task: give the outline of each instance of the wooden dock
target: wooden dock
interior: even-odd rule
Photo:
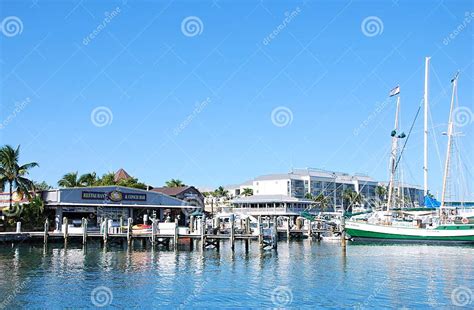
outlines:
[[[178,227],[178,222],[160,223],[156,220],[152,220],[151,229],[143,230],[133,229],[132,219],[127,219],[127,223],[118,227],[110,227],[107,218],[103,221],[99,230],[92,230],[88,228],[88,221],[84,218],[80,227],[71,227],[67,225],[62,225],[62,231],[51,231],[48,219],[44,225],[44,231],[24,232],[6,232],[0,233],[0,243],[42,242],[46,245],[50,242],[62,242],[66,245],[70,242],[78,242],[85,245],[91,241],[98,241],[104,246],[111,242],[125,243],[129,245],[135,240],[139,240],[145,245],[171,247],[177,248],[180,243],[190,244],[191,251],[194,247],[194,243],[198,244],[201,249],[211,248],[219,250],[221,241],[230,241],[232,252],[235,248],[235,240],[244,240],[247,251],[251,241],[258,241],[260,249],[277,249],[278,241],[286,237],[286,240],[305,238],[318,238],[322,234],[328,232],[327,228],[322,230],[318,225],[310,225],[305,229],[299,226],[292,228],[288,225],[284,227],[278,227],[277,218],[268,219],[264,224],[259,216],[257,228],[251,229],[249,219],[244,222],[241,221],[239,229],[236,229],[236,224],[232,219],[228,227],[225,234],[221,232],[222,223],[219,223],[219,219],[212,219],[212,225],[204,216],[200,218],[191,217],[189,227]],[[63,223],[68,223],[67,218],[63,218]]]

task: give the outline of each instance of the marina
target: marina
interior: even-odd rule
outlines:
[[[312,0],[186,1],[0,0],[0,309],[400,309],[474,309],[474,118],[473,59],[474,9],[472,0],[438,1],[382,0]]]

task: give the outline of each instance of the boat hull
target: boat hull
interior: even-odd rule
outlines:
[[[472,225],[467,226],[459,225],[444,227],[440,227],[440,229],[430,229],[410,228],[386,226],[351,222],[346,222],[346,232],[353,240],[376,241],[421,242],[450,243],[474,243],[474,226]]]

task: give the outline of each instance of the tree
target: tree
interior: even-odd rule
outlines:
[[[224,186],[219,186],[214,192],[214,196],[217,197],[228,197],[229,193],[230,192],[223,187]]]
[[[20,146],[14,149],[9,145],[5,145],[0,150],[0,184],[9,184],[9,208],[12,209],[13,193],[13,188],[16,188],[16,191],[26,195],[28,198],[31,197],[30,192],[34,190],[34,182],[25,177],[28,175],[30,169],[39,166],[36,162],[33,162],[21,165],[19,164]]]
[[[115,173],[111,172],[110,172],[103,175],[96,181],[96,185],[103,186],[107,186],[116,185],[115,182]]]
[[[343,199],[349,203],[347,210],[352,210],[352,207],[355,205],[360,205],[358,204],[362,203],[362,196],[358,193],[352,189],[349,188],[345,190],[343,194]]]
[[[66,174],[58,181],[58,185],[61,187],[79,187],[82,185],[81,184],[78,177],[78,172],[70,172]]]
[[[253,194],[253,189],[249,188],[244,188],[242,192],[242,195],[245,196],[252,196]]]
[[[313,200],[320,208],[320,209],[324,211],[328,209],[330,204],[330,200],[328,196],[325,196],[322,192],[315,197],[314,196]]]
[[[137,178],[129,178],[127,179],[123,179],[116,183],[116,185],[121,186],[134,188],[143,189],[147,189],[147,185],[141,182],[140,181],[139,183]]]
[[[312,200],[314,200],[315,196],[314,198],[313,195],[310,193],[306,193],[305,195],[305,199]]]
[[[89,186],[93,186],[95,185],[97,181],[97,177],[95,172],[91,172],[93,173],[87,173],[80,176],[78,180],[78,183],[82,186],[88,187]]]
[[[34,186],[35,190],[43,191],[52,189],[52,186],[51,186],[44,181],[43,181],[39,183],[38,182],[34,182]]]
[[[387,188],[384,186],[376,186],[375,188],[375,192],[379,199],[383,201],[385,200],[385,197],[387,193]]]
[[[182,187],[186,185],[180,180],[178,179],[172,179],[170,180],[165,182],[167,188],[168,187]]]

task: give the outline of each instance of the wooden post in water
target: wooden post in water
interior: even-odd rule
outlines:
[[[119,233],[122,234],[123,232],[123,218],[121,215],[119,222]]]
[[[64,231],[63,230],[64,243],[67,244],[68,238],[68,221],[67,217],[63,217],[63,221]]]
[[[260,247],[264,246],[263,245],[263,237],[262,222],[261,215],[259,215],[258,218],[258,228],[257,226],[258,232],[258,239]]]
[[[346,245],[345,227],[345,212],[343,211],[341,219],[341,223],[340,227],[341,231],[341,242],[343,247],[347,246]]]
[[[83,237],[83,244],[85,245],[87,242],[87,236],[88,222],[87,218],[82,218]]]
[[[152,246],[156,245],[155,244],[156,232],[156,220],[154,217],[152,220],[152,231],[151,229],[152,234],[151,238],[152,242]]]
[[[44,244],[47,244],[48,240],[49,230],[49,221],[48,217],[45,221],[44,228]]]
[[[307,220],[309,221],[308,228],[308,236],[311,240],[312,238],[312,225],[311,227],[312,223],[311,220]]]
[[[201,241],[201,247],[204,251],[205,247],[205,244],[206,240],[204,224],[205,220],[205,218],[204,213],[200,220],[201,221],[200,225]]]
[[[231,246],[231,250],[234,251],[235,247],[235,217],[233,213],[230,217],[230,236]]]
[[[103,230],[104,228],[103,233],[103,237],[104,245],[106,245],[108,237],[108,220],[106,217],[104,220]]]
[[[287,240],[290,240],[290,216],[288,216],[287,219],[287,225],[286,230]]]
[[[193,233],[194,229],[194,217],[192,214],[189,219],[189,230],[191,234]]]
[[[131,245],[132,239],[132,224],[133,220],[132,218],[128,218],[127,221],[127,239],[128,245]]]
[[[175,249],[177,249],[178,243],[178,219],[175,219],[175,223],[174,238],[174,245]]]
[[[277,249],[278,236],[277,223],[277,217],[275,216],[273,216],[273,240],[272,245],[273,249]]]
[[[245,234],[247,235],[251,234],[250,227],[250,219],[248,216],[245,220]]]

